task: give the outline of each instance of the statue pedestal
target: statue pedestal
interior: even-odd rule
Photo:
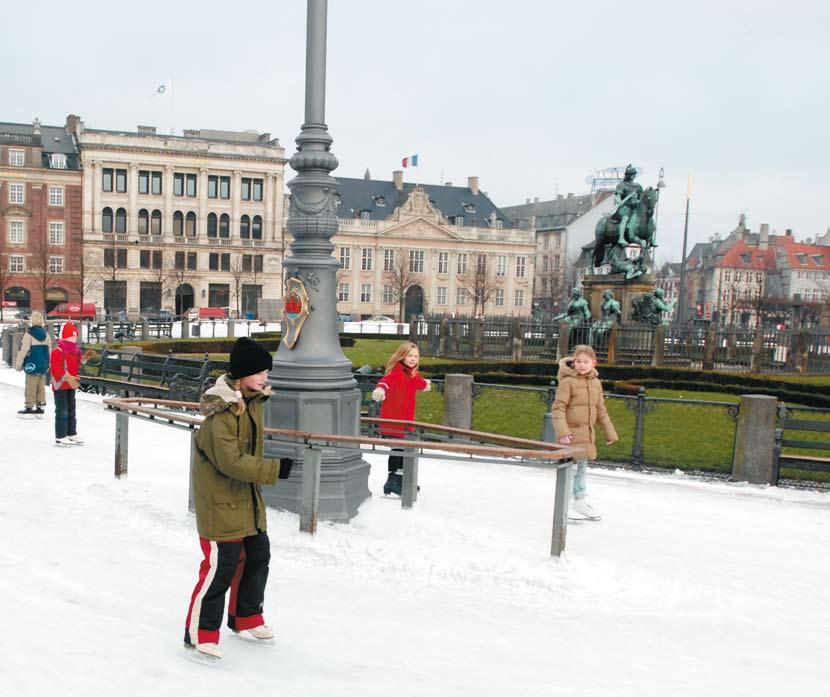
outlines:
[[[582,285],[584,296],[590,304],[592,317],[594,321],[601,319],[601,308],[603,300],[603,293],[607,290],[611,290],[616,300],[620,302],[623,323],[628,322],[632,308],[632,298],[644,294],[651,294],[656,286],[653,275],[647,274],[631,280],[625,280],[625,274],[619,274],[589,275],[583,278]]]

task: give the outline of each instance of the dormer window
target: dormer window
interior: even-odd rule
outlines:
[[[495,228],[498,229],[502,229],[503,225],[503,221],[500,219],[496,219],[495,222]]]
[[[385,207],[385,198],[382,196],[375,196],[374,199],[375,206],[380,207]]]
[[[741,260],[746,264],[750,263],[752,259],[752,257],[751,253],[745,253],[740,255]]]
[[[455,216],[454,221],[455,225],[460,227],[464,226],[464,216]]]
[[[796,253],[795,256],[799,263],[803,265],[805,265],[808,263],[807,254],[803,253]]]
[[[474,205],[470,203],[463,203],[463,205],[465,212],[470,213],[475,213],[476,210]]]
[[[360,219],[367,220],[369,220],[371,215],[370,211],[366,210],[362,210],[364,211],[360,211]]]
[[[824,256],[822,255],[811,255],[811,257],[815,263],[819,266],[824,266]]]
[[[335,193],[334,196],[335,205],[336,207],[340,205],[341,203],[341,196],[339,193]]]
[[[59,153],[51,153],[50,156],[50,167],[54,169],[67,169],[67,159],[65,154]]]

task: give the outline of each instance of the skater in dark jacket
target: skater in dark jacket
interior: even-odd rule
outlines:
[[[20,418],[29,419],[43,416],[46,403],[45,388],[50,365],[51,340],[44,325],[43,313],[34,310],[31,315],[29,328],[23,337],[17,357],[15,366],[16,370],[26,372],[24,409],[17,413]]]
[[[293,461],[264,458],[263,405],[270,395],[267,375],[272,363],[271,355],[257,343],[247,338],[240,338],[231,350],[229,374],[220,377],[201,399],[201,410],[205,417],[196,437],[197,447],[193,462],[192,479],[197,528],[203,555],[197,584],[192,594],[186,620],[184,644],[211,658],[220,659],[219,639],[226,593],[229,588],[228,627],[235,632],[245,632],[256,640],[273,640],[273,632],[263,617],[264,594],[269,569],[270,553],[265,506],[260,486],[288,478]]]
[[[379,382],[372,394],[373,399],[381,403],[380,417],[386,419],[406,420],[410,421],[414,419],[417,393],[421,391],[429,391],[432,384],[418,373],[420,357],[418,346],[410,342],[404,342],[395,352],[387,362],[385,375]],[[393,493],[401,496],[403,459],[401,455],[390,455],[388,461],[388,477],[383,489],[386,495]],[[396,438],[404,438],[407,432],[412,430],[411,426],[385,424],[380,427],[383,437]],[[403,452],[394,448],[392,452]]]

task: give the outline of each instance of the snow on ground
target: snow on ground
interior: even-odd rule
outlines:
[[[420,468],[422,491],[415,509],[403,512],[394,499],[368,500],[350,525],[321,524],[317,536],[301,535],[295,515],[269,510],[272,560],[265,615],[278,634],[276,647],[255,646],[223,633],[221,666],[204,667],[185,660],[181,646],[184,618],[200,560],[194,520],[187,512],[188,433],[133,420],[130,425],[130,474],[120,481],[112,478],[114,419],[95,396],[79,395],[79,431],[86,439],[85,447],[54,448],[51,420],[22,422],[12,415],[22,405],[22,374],[0,367],[1,432],[4,451],[0,459],[0,592],[5,600],[0,647],[0,695],[202,695],[263,694],[288,696],[387,695],[610,696],[829,695],[828,656],[830,495],[820,493],[704,482],[678,477],[592,469],[588,487],[604,521],[569,526],[567,554],[560,562],[549,557],[554,473],[505,465],[423,461]],[[378,493],[385,477],[385,459],[374,455],[370,488]]]

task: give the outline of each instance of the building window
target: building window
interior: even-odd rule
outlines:
[[[251,200],[251,179],[242,177],[241,180],[241,190],[240,194],[241,200]]]
[[[186,174],[186,195],[189,197],[197,197],[197,174]]]
[[[409,262],[410,272],[417,273],[422,273],[424,268],[424,252],[417,250],[410,250],[410,257]]]
[[[349,247],[340,247],[339,257],[341,266],[343,270],[350,270],[350,253],[351,251]]]
[[[110,247],[104,249],[104,266],[107,268],[120,268],[122,269],[127,267],[127,250],[122,248],[115,249]]]
[[[229,239],[230,235],[230,218],[228,214],[224,213],[220,216],[219,223],[219,237],[223,239]]]
[[[731,279],[731,271],[727,269],[723,271],[723,280],[728,283]]]
[[[184,215],[181,211],[175,211],[173,217],[173,236],[183,236]]]
[[[207,197],[214,199],[218,197],[218,176],[210,175],[208,178],[208,182]]]
[[[252,255],[248,254],[242,254],[242,272],[252,272]]]
[[[113,192],[113,182],[114,170],[111,168],[104,168],[102,171],[102,190],[105,192]]]
[[[11,166],[19,166],[21,167],[25,165],[25,151],[21,150],[8,150],[8,164]]]
[[[373,251],[371,248],[363,248],[362,251],[361,269],[364,271],[372,271]]]
[[[560,267],[560,257],[558,256],[557,255],[554,259],[554,268],[558,270]]]
[[[467,273],[467,265],[468,257],[467,253],[459,253],[457,257],[457,275],[463,275]]]
[[[247,215],[242,215],[240,221],[240,239],[250,239],[250,217]]]
[[[150,175],[149,171],[140,170],[138,173],[138,194],[149,194],[149,185]]]
[[[220,271],[230,271],[230,253],[225,253],[220,255]]]
[[[477,274],[481,275],[486,273],[487,267],[487,258],[485,254],[479,254],[477,257]]]
[[[384,249],[384,265],[383,270],[386,272],[390,272],[394,270],[395,250],[391,249]]]
[[[467,300],[467,293],[466,288],[460,287],[456,289],[456,305],[460,306],[466,304]]]
[[[187,270],[197,270],[197,252],[188,252],[187,257]]]
[[[14,273],[20,273],[24,272],[24,255],[9,255],[9,272]]]
[[[180,251],[176,251],[174,255],[174,269],[179,270],[183,270],[185,266],[185,253]]]
[[[150,250],[140,250],[139,257],[139,267],[142,269],[150,269]]]
[[[219,271],[219,253],[210,253],[209,256],[209,267],[208,267],[210,271]]]
[[[361,303],[371,303],[371,284],[361,284],[360,299]]]
[[[115,188],[116,192],[123,193],[127,192],[127,169],[115,169]]]
[[[437,305],[447,305],[447,287],[437,287],[436,302]]]
[[[157,236],[162,234],[162,215],[160,210],[153,210],[151,218],[151,234]]]
[[[382,304],[392,304],[394,301],[394,287],[390,285],[384,285],[382,295]]]
[[[499,255],[497,258],[497,268],[496,275],[500,277],[506,276],[507,261],[507,257],[504,255]]]
[[[219,178],[219,190],[220,198],[225,199],[230,199],[230,177],[224,176]]]
[[[61,153],[52,153],[49,157],[50,163],[50,167],[54,169],[67,169],[67,159],[65,154]]]
[[[127,219],[126,210],[123,208],[117,208],[115,216],[115,232],[123,234],[127,232]]]
[[[64,188],[61,186],[49,186],[49,206],[64,206]]]
[[[543,258],[543,271],[546,272],[549,270],[549,258],[546,254]]]
[[[252,193],[252,197],[254,201],[263,201],[263,179],[253,179],[252,185],[253,187]]]
[[[211,307],[228,307],[230,303],[230,286],[227,284],[209,284],[208,291],[208,305]]]
[[[438,267],[437,274],[448,274],[449,252],[439,252],[438,261]]]
[[[503,307],[505,303],[504,304],[505,293],[504,289],[499,288],[495,290],[494,301],[496,307]]]
[[[526,269],[526,256],[516,256],[516,278],[524,278]]]
[[[105,207],[102,212],[102,232],[107,233],[113,233],[113,212],[111,208]]]
[[[21,183],[11,183],[8,185],[9,191],[9,204],[23,204],[25,200],[25,185]]]
[[[349,283],[338,283],[338,302],[345,302],[349,301]]]
[[[162,269],[163,265],[163,256],[161,250],[154,250],[152,253],[152,269]]]
[[[544,235],[543,236],[543,248],[546,249],[549,247],[550,237],[550,235],[546,234]]]
[[[48,244],[52,246],[63,246],[65,243],[65,238],[64,221],[50,221],[48,231]]]
[[[196,237],[196,214],[193,212],[188,212],[186,216],[185,223],[185,232],[186,236],[191,237]]]
[[[217,238],[218,223],[218,219],[215,213],[209,213],[207,219],[207,238]]]
[[[460,215],[454,217],[454,224],[459,227],[463,227],[464,225],[464,216]]]
[[[141,209],[138,213],[138,235],[145,235],[149,234],[149,212],[145,209]]]
[[[735,274],[735,282],[737,283],[741,282],[742,278],[742,275],[740,271],[736,271]]]
[[[252,239],[257,240],[262,240],[262,217],[258,215],[253,217],[252,224]]]
[[[163,187],[162,183],[163,179],[162,172],[151,172],[151,191],[152,195],[161,195],[163,192]]]
[[[25,240],[24,225],[24,221],[9,221],[8,238],[10,244],[24,244]]]
[[[514,290],[514,307],[524,307],[524,290]]]
[[[175,173],[174,176],[174,186],[173,190],[174,196],[184,196],[184,190],[185,174]]]

